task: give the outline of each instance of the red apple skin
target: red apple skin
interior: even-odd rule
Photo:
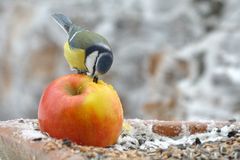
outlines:
[[[52,82],[45,90],[42,95],[39,106],[38,115],[40,130],[47,133],[51,136],[60,139],[68,139],[78,144],[83,145],[105,147],[116,143],[122,128],[123,118],[123,112],[121,103],[117,93],[112,86],[107,84],[102,81],[98,81],[98,83],[93,82],[92,78],[85,75],[75,74],[71,74],[59,78]]]

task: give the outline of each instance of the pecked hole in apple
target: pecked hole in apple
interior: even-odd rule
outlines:
[[[67,86],[66,85],[65,90],[68,94],[72,96],[79,95],[83,92],[84,88],[85,87],[80,86],[82,87],[77,87],[73,86],[69,85],[71,86]]]

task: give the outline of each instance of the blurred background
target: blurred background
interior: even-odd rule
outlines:
[[[63,45],[67,38],[66,34],[51,18],[51,13],[60,12],[70,17],[74,23],[99,33],[106,37],[112,46],[114,54],[114,63],[110,71],[102,77],[106,82],[112,84],[119,93],[124,109],[126,118],[158,119],[167,120],[181,119],[186,120],[211,119],[218,120],[226,120],[240,117],[240,0],[167,0],[124,0],[120,1],[110,0],[72,0],[64,1],[52,0],[32,1],[28,0],[22,1],[0,1],[0,120],[19,118],[36,118],[38,105],[43,89],[53,80],[66,74],[73,73],[69,69],[63,55]]]

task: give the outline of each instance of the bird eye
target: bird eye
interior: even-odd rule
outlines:
[[[97,61],[96,68],[98,73],[103,74],[107,72],[110,68],[112,64],[113,60],[113,57],[111,52],[104,52],[106,53],[102,53],[99,57]]]

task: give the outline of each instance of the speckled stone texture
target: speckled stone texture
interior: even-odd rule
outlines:
[[[56,159],[60,160],[103,159],[135,159],[139,160],[152,159],[222,159],[240,159],[240,126],[239,122],[232,121],[228,122],[173,122],[150,120],[145,121],[136,119],[132,120],[125,120],[122,132],[116,145],[105,148],[81,146],[74,143],[66,139],[62,140],[58,140],[50,137],[45,133],[40,133],[37,120],[23,119],[17,119],[19,120],[3,121],[0,122],[0,160],[23,160],[27,159],[40,160],[47,160]],[[156,124],[161,129],[165,130],[165,127],[161,128],[163,126],[167,124],[168,122],[170,127],[168,129],[173,130],[181,128],[186,128],[174,137],[168,137],[154,133],[153,129]],[[196,133],[193,134],[186,127],[189,124],[201,129],[201,126],[207,126],[206,130],[196,129]]]

